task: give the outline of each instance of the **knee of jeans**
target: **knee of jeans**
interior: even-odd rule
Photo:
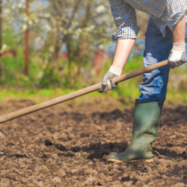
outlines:
[[[165,101],[167,89],[167,85],[169,73],[169,68],[165,67],[163,68],[161,68],[148,73],[145,73],[143,77],[143,83],[139,85],[141,86],[139,88],[141,93],[142,93],[141,99],[146,99],[156,101],[162,103]]]
[[[166,89],[164,92],[161,87],[155,86],[151,87],[147,87],[142,84],[141,84],[139,88],[141,93],[141,96],[138,98],[140,99],[153,101],[161,103],[165,103],[164,102],[166,98]]]
[[[143,82],[145,85],[154,86],[163,86],[164,76],[164,69],[162,68],[160,68],[146,73],[144,73],[143,78]]]

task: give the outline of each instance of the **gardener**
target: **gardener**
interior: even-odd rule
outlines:
[[[149,1],[141,0],[109,0],[115,23],[118,29],[113,35],[113,39],[117,40],[116,49],[112,65],[104,77],[102,83],[102,87],[98,90],[101,92],[105,92],[108,90],[116,87],[115,83],[111,80],[115,77],[120,76],[135,43],[138,34],[139,28],[137,25],[135,10],[136,9],[146,12],[150,14],[150,18],[145,36],[144,66],[147,66],[169,59],[169,65],[153,71],[144,74],[143,79],[143,83],[141,83],[139,87],[141,94],[141,96],[136,100],[133,127],[133,133],[130,145],[123,153],[108,156],[108,161],[113,161],[120,162],[125,160],[128,161],[133,161],[142,159],[148,161],[148,162],[153,160],[152,146],[151,145],[156,138],[157,132],[159,125],[162,109],[166,96],[168,79],[170,68],[178,67],[187,61],[185,53],[185,38],[186,22],[187,4],[187,0],[147,0]]]

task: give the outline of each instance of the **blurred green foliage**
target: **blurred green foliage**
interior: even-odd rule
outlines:
[[[68,72],[66,68],[68,64],[66,61],[60,61],[58,66],[63,66],[62,74],[57,67],[48,67],[48,65],[44,68],[43,75],[40,77],[38,76],[41,71],[41,65],[39,62],[31,61],[30,64],[30,73],[31,71],[29,78],[23,75],[24,64],[22,59],[18,57],[14,58],[8,57],[3,57],[3,75],[1,91],[0,101],[7,97],[18,98],[25,98],[33,100],[37,102],[43,101],[57,96],[64,95],[83,88],[99,82],[101,82],[103,76],[108,70],[111,64],[112,59],[104,64],[99,75],[97,74],[89,75],[89,78],[85,77],[85,72],[79,75],[74,77],[75,85],[74,89],[71,88],[67,80]],[[107,97],[119,100],[119,98],[125,102],[126,98],[133,100],[137,98],[140,94],[139,89],[139,85],[142,81],[142,76],[139,76],[120,83],[116,89],[110,91],[106,94],[102,94],[95,92],[88,95],[91,97]],[[168,92],[167,96],[169,100],[176,101],[181,100],[186,100],[187,96],[186,77],[186,71],[187,69],[184,65],[184,67],[171,70],[170,75],[170,80],[168,86]],[[129,59],[124,69],[123,73],[128,73],[134,71],[143,67],[143,57],[140,56],[135,58]],[[92,63],[88,63],[84,68],[89,72],[92,68],[93,70]]]
[[[25,14],[24,3],[19,0],[7,0],[4,7],[3,28],[3,44],[7,46],[5,50],[15,50],[17,54],[16,57],[6,56],[2,56],[2,72],[0,101],[7,97],[16,98],[25,98],[33,100],[34,97],[37,102],[46,100],[50,98],[66,94],[94,84],[100,82],[112,63],[112,58],[102,59],[101,71],[97,74],[94,67],[94,57],[97,49],[106,51],[108,45],[111,40],[111,35],[116,29],[111,15],[108,1],[92,0],[81,1],[69,0],[62,0],[49,1],[48,6],[44,6],[35,0],[32,0],[31,3],[36,3],[34,9],[30,10],[30,14],[27,18]],[[108,97],[126,102],[126,98],[133,100],[139,96],[139,85],[142,81],[142,76],[134,78],[120,83],[116,89],[104,94],[96,92],[89,94],[89,97]],[[186,82],[187,78],[186,73],[187,68],[184,66],[171,71],[168,87],[168,97],[174,101],[187,98],[187,86]],[[29,76],[24,76],[24,30],[28,23],[30,26],[30,51]],[[143,56],[138,56],[128,60],[123,73],[128,73],[143,67]],[[149,15],[137,11],[138,24],[142,28],[139,37],[143,40]],[[66,60],[62,58],[62,46],[66,46],[67,56]]]
[[[60,77],[55,67],[49,67],[47,66],[43,72],[43,75],[39,81],[39,86],[42,88],[48,88],[56,86],[60,86]]]

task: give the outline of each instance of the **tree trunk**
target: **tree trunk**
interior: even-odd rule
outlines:
[[[74,74],[75,76],[74,67],[75,57],[75,53],[72,41],[72,36],[70,35],[69,34],[66,38],[66,42],[68,57],[68,65],[69,63],[68,72],[68,77],[66,77],[70,80],[66,80],[70,83],[70,87],[73,88],[74,88],[75,84],[75,80],[73,79],[75,79]]]
[[[2,19],[3,21],[2,14],[2,0],[0,0],[0,85],[2,82]]]
[[[79,44],[78,49],[77,65],[78,69],[77,70],[77,74],[79,75],[81,71],[81,48]]]
[[[57,62],[58,60],[59,51],[60,51],[62,44],[61,38],[60,29],[59,30],[60,26],[59,23],[56,23],[55,28],[56,26],[55,31],[56,29],[55,38],[55,46],[52,59],[53,61]]]
[[[25,75],[28,76],[29,68],[29,25],[27,22],[27,28],[25,32]],[[25,12],[28,17],[29,15],[29,0],[26,0],[26,7]]]

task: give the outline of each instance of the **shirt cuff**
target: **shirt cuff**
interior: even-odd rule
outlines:
[[[140,28],[138,26],[133,28],[129,27],[124,27],[120,29],[118,29],[114,34],[113,32],[112,39],[115,40],[116,40],[120,38],[125,39],[129,39],[133,38],[133,39],[137,38],[139,31]]]

